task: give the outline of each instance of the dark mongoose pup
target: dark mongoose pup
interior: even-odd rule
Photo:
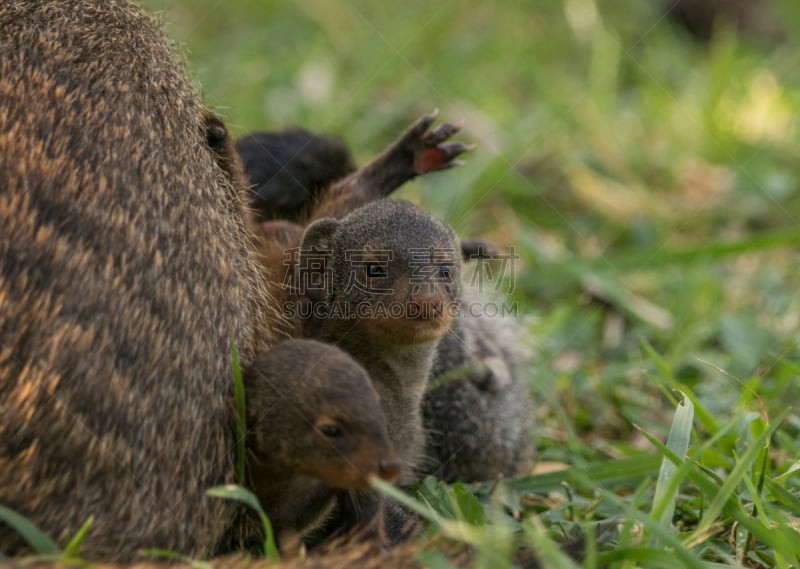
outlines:
[[[320,526],[335,508],[337,489],[367,489],[370,476],[392,481],[400,472],[400,466],[389,441],[379,399],[365,370],[349,355],[332,345],[310,340],[291,340],[281,343],[259,356],[244,375],[247,405],[248,443],[248,481],[268,515],[283,551],[292,547],[299,538]]]
[[[355,161],[345,144],[341,140],[311,133],[299,127],[276,132],[253,132],[236,140],[236,148],[241,158],[246,173],[251,182],[250,204],[259,221],[278,219],[298,221],[303,211],[322,189],[356,171]]]
[[[303,336],[334,343],[355,357],[367,370],[380,396],[391,440],[403,463],[402,483],[411,482],[423,449],[424,439],[421,416],[421,403],[438,341],[449,329],[460,290],[460,256],[456,254],[458,242],[452,229],[409,202],[384,199],[368,203],[341,219],[323,218],[310,225],[304,233],[295,278],[295,288],[310,302],[289,308],[297,313],[289,315],[303,322]]]
[[[260,290],[263,279],[252,256],[242,218],[239,191],[207,142],[203,111],[171,44],[150,17],[125,0],[8,0],[0,3],[0,326],[0,503],[24,515],[63,546],[90,516],[95,517],[80,554],[90,560],[128,560],[143,548],[161,548],[196,557],[211,549],[229,521],[231,504],[205,496],[207,488],[235,480],[230,344],[235,341],[245,366],[270,343],[271,318]],[[0,521],[0,551],[12,555],[25,551],[22,538]]]
[[[362,205],[389,195],[406,182],[418,176],[455,167],[462,163],[455,158],[471,148],[459,142],[446,142],[461,129],[447,122],[430,129],[439,112],[434,112],[420,118],[383,152],[362,168],[326,187],[315,198],[299,220],[303,224],[325,217],[341,218]]]

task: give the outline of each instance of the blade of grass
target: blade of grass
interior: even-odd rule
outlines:
[[[264,528],[265,533],[264,550],[264,554],[267,559],[274,560],[280,560],[280,556],[275,541],[271,524],[258,499],[254,494],[245,488],[235,485],[227,485],[210,488],[206,492],[207,495],[237,501],[243,503],[257,512]]]
[[[590,488],[598,484],[612,485],[626,483],[634,483],[648,476],[655,477],[661,464],[661,457],[656,454],[640,454],[629,458],[591,463],[583,468],[573,467],[563,470],[542,474],[525,476],[510,480],[507,483],[511,489],[521,494],[528,493],[544,493],[561,488],[562,484],[566,483],[572,486]],[[486,482],[469,486],[476,493],[487,493],[493,484]]]
[[[176,552],[170,550],[160,549],[146,549],[139,551],[140,555],[147,557],[152,557],[158,559],[163,559],[187,564],[194,569],[214,569],[214,565],[212,563],[193,559]]]
[[[60,549],[53,540],[39,529],[28,519],[7,507],[0,505],[0,518],[22,536],[33,549],[37,553],[41,555],[59,555]]]
[[[66,546],[62,554],[63,558],[77,558],[79,553],[80,548],[84,541],[94,520],[94,516],[90,515],[79,530]]]
[[[716,241],[688,248],[678,248],[672,249],[660,248],[657,255],[650,251],[632,251],[606,255],[596,260],[581,260],[575,259],[564,262],[551,263],[546,269],[562,270],[578,276],[611,270],[616,272],[630,270],[642,271],[657,268],[662,268],[675,264],[685,264],[703,262],[709,259],[717,259],[728,256],[777,247],[796,245],[800,244],[800,231],[794,230],[783,231],[752,236],[741,240],[725,242]]]
[[[237,480],[239,485],[245,485],[245,453],[246,431],[246,408],[245,393],[239,360],[238,349],[234,341],[231,347],[232,362],[234,385],[234,394],[236,417],[236,464]]]
[[[733,494],[735,489],[759,455],[763,447],[768,444],[769,439],[785,417],[789,410],[782,414],[779,421],[764,430],[740,459],[736,463],[734,468],[724,482],[719,492],[712,501],[694,532],[699,533],[706,530],[722,511],[729,496]]]
[[[665,457],[663,457],[653,501],[653,511],[661,509],[661,513],[657,520],[663,527],[668,529],[672,527],[672,520],[675,508],[675,498],[677,494],[677,488],[668,483],[675,474],[678,467]],[[678,405],[668,437],[666,446],[678,457],[685,457],[688,450],[691,434],[694,415],[694,407],[686,395],[681,392],[683,399]],[[664,505],[659,508],[662,501]]]

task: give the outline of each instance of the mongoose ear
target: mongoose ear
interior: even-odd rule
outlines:
[[[303,234],[301,246],[301,250],[307,250],[316,249],[319,251],[332,249],[330,239],[341,222],[333,218],[321,218],[308,226]]]
[[[204,125],[206,142],[210,148],[214,149],[222,147],[228,137],[228,131],[221,119],[220,119],[211,111],[206,109],[203,112]]]
[[[321,218],[308,226],[303,235],[299,252],[298,275],[302,292],[308,299],[314,302],[320,302],[329,297],[333,294],[333,283],[331,276],[333,252],[331,239],[340,222],[333,218]]]

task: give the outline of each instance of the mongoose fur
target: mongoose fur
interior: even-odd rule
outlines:
[[[132,558],[141,548],[161,548],[196,557],[210,550],[230,519],[230,504],[204,495],[208,487],[234,481],[230,343],[236,342],[244,366],[270,344],[272,320],[241,213],[240,191],[208,145],[203,111],[171,44],[150,17],[125,0],[10,0],[0,3],[0,346],[0,502],[28,518],[61,545],[91,516],[95,518],[80,553],[89,560]],[[24,551],[24,541],[0,522],[0,550],[11,555]]]
[[[490,480],[502,475],[508,477],[522,474],[530,465],[532,457],[531,435],[533,424],[530,397],[526,380],[531,370],[530,355],[521,344],[522,330],[512,317],[471,316],[470,311],[477,304],[484,304],[491,300],[466,287],[462,294],[460,313],[438,346],[431,374],[430,385],[423,402],[423,414],[426,437],[425,457],[419,470],[420,476],[432,474],[448,482]]]
[[[370,475],[390,481],[400,473],[400,466],[389,441],[378,397],[365,370],[349,355],[332,345],[310,340],[288,340],[259,355],[244,376],[247,403],[248,447],[248,482],[263,506],[284,551],[305,534],[321,526],[336,505],[336,488],[367,489]]]

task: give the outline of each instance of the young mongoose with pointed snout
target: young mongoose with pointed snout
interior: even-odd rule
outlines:
[[[432,113],[417,120],[382,153],[358,171],[330,183],[330,175],[339,167],[326,162],[339,151],[328,147],[335,143],[319,136],[315,143],[299,152],[309,154],[301,163],[318,168],[310,171],[301,169],[297,163],[291,162],[282,165],[282,172],[302,185],[301,191],[293,185],[272,184],[269,191],[258,197],[264,208],[257,208],[250,217],[250,226],[259,242],[259,260],[269,276],[265,284],[280,304],[291,294],[286,287],[297,259],[287,258],[287,253],[299,247],[304,230],[313,220],[328,216],[335,218],[343,217],[360,206],[389,195],[403,183],[421,175],[451,168],[459,164],[455,158],[470,148],[464,144],[446,141],[460,128],[446,123],[431,129],[437,113]],[[256,167],[259,159],[269,161],[285,152],[281,145],[297,146],[295,142],[282,140],[287,134],[273,133],[272,137],[259,139],[273,146],[260,147],[249,140],[244,146],[249,154],[247,174],[257,180],[262,171]],[[287,203],[292,203],[295,212],[284,218],[275,217]],[[289,338],[298,333],[290,320],[281,332]]]
[[[323,218],[310,225],[303,236],[295,278],[296,288],[307,302],[288,307],[297,312],[293,317],[302,320],[302,336],[320,339],[337,345],[355,357],[368,372],[380,396],[391,440],[403,464],[402,483],[414,481],[414,469],[422,453],[424,441],[421,414],[421,403],[438,341],[448,330],[459,295],[460,279],[460,257],[456,252],[459,243],[450,227],[408,202],[384,199],[372,202],[354,211],[342,219]]]
[[[402,469],[389,440],[378,396],[365,370],[349,355],[332,345],[312,340],[288,340],[259,355],[244,375],[248,428],[247,449],[248,482],[267,513],[282,547],[320,526],[335,506],[338,489],[367,489],[369,477],[392,481]]]

